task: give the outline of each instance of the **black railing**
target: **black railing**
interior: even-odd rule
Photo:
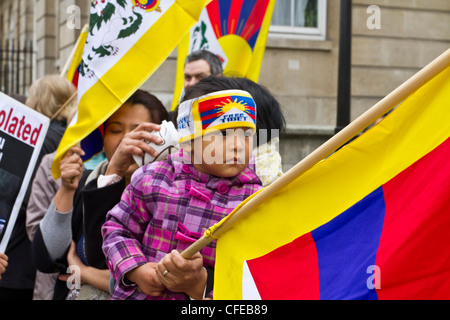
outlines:
[[[0,91],[10,95],[14,94],[19,95],[25,95],[28,88],[33,80],[33,44],[32,40],[26,41],[21,41],[13,39],[0,39]]]

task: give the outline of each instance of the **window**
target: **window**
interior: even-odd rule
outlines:
[[[292,36],[306,39],[317,40],[325,40],[326,34],[326,0],[276,0],[271,23],[270,32],[275,35]]]

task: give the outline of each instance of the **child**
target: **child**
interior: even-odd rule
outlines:
[[[286,122],[280,104],[267,88],[246,78],[234,78],[235,81],[241,85],[242,89],[250,93],[254,99],[258,107],[257,122],[257,131],[255,135],[257,139],[256,144],[254,141],[254,149],[256,172],[265,187],[283,175],[282,166],[282,161],[281,156],[278,150],[279,138],[284,132],[286,127]]]
[[[164,161],[152,163],[137,170],[122,197],[121,202],[110,211],[103,226],[103,249],[112,275],[116,280],[111,299],[201,299],[210,292],[206,289],[207,269],[213,268],[215,259],[215,243],[210,244],[189,260],[183,259],[179,253],[201,237],[204,231],[227,215],[242,201],[262,187],[250,160],[254,131],[256,127],[256,107],[251,95],[244,91],[234,89],[234,82],[223,77],[211,83],[204,79],[201,86],[195,86],[187,90],[184,101],[178,108],[178,131],[180,135],[181,150]]]

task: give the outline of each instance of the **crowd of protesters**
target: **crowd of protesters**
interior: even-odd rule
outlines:
[[[76,98],[69,102],[77,88],[61,76],[46,76],[31,85],[25,104],[52,119],[33,177],[23,201],[21,209],[6,251],[0,254],[0,300],[31,300],[162,299],[209,299],[213,297],[215,246],[214,242],[187,260],[179,253],[194,242],[209,227],[219,221],[250,195],[282,176],[281,158],[277,148],[279,136],[285,128],[285,121],[279,103],[266,88],[248,79],[224,76],[221,61],[208,51],[198,51],[188,56],[185,63],[185,87],[177,108],[174,112],[168,112],[156,95],[139,89],[102,124],[103,161],[83,162],[84,149],[75,145],[67,151],[60,162],[61,178],[54,180],[50,169],[60,140],[76,111]],[[160,144],[163,140],[150,132],[159,131],[164,120],[177,124],[196,117],[208,124],[204,130],[199,130],[193,123],[178,129],[181,146],[166,158],[139,167],[132,156],[159,155],[149,143]],[[210,106],[227,95],[240,98],[247,103],[235,106],[249,117],[229,118],[228,122],[215,123],[205,118],[204,106],[210,107],[207,117],[213,112],[220,118],[221,113]],[[210,162],[211,153],[216,161]],[[199,138],[201,143],[191,143]],[[53,116],[58,109],[58,117]]]

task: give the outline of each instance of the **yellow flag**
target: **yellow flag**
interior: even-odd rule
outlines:
[[[89,29],[79,69],[78,94],[78,112],[72,123],[67,129],[59,145],[52,167],[52,173],[55,178],[60,177],[59,163],[61,158],[68,149],[75,145],[97,128],[123,104],[154,72],[164,61],[198,19],[203,8],[209,0],[173,0],[157,1],[116,0],[112,1],[92,1]]]
[[[448,61],[442,71],[406,99],[379,123],[284,187],[252,210],[219,237],[217,244],[214,292],[214,299],[449,299],[450,275],[450,161],[450,67]]]
[[[85,25],[82,29],[76,44],[76,49],[69,68],[67,71],[66,78],[68,80],[72,83],[77,87],[78,85],[79,74],[78,69],[80,65],[81,62],[85,44],[89,30],[88,25]]]

